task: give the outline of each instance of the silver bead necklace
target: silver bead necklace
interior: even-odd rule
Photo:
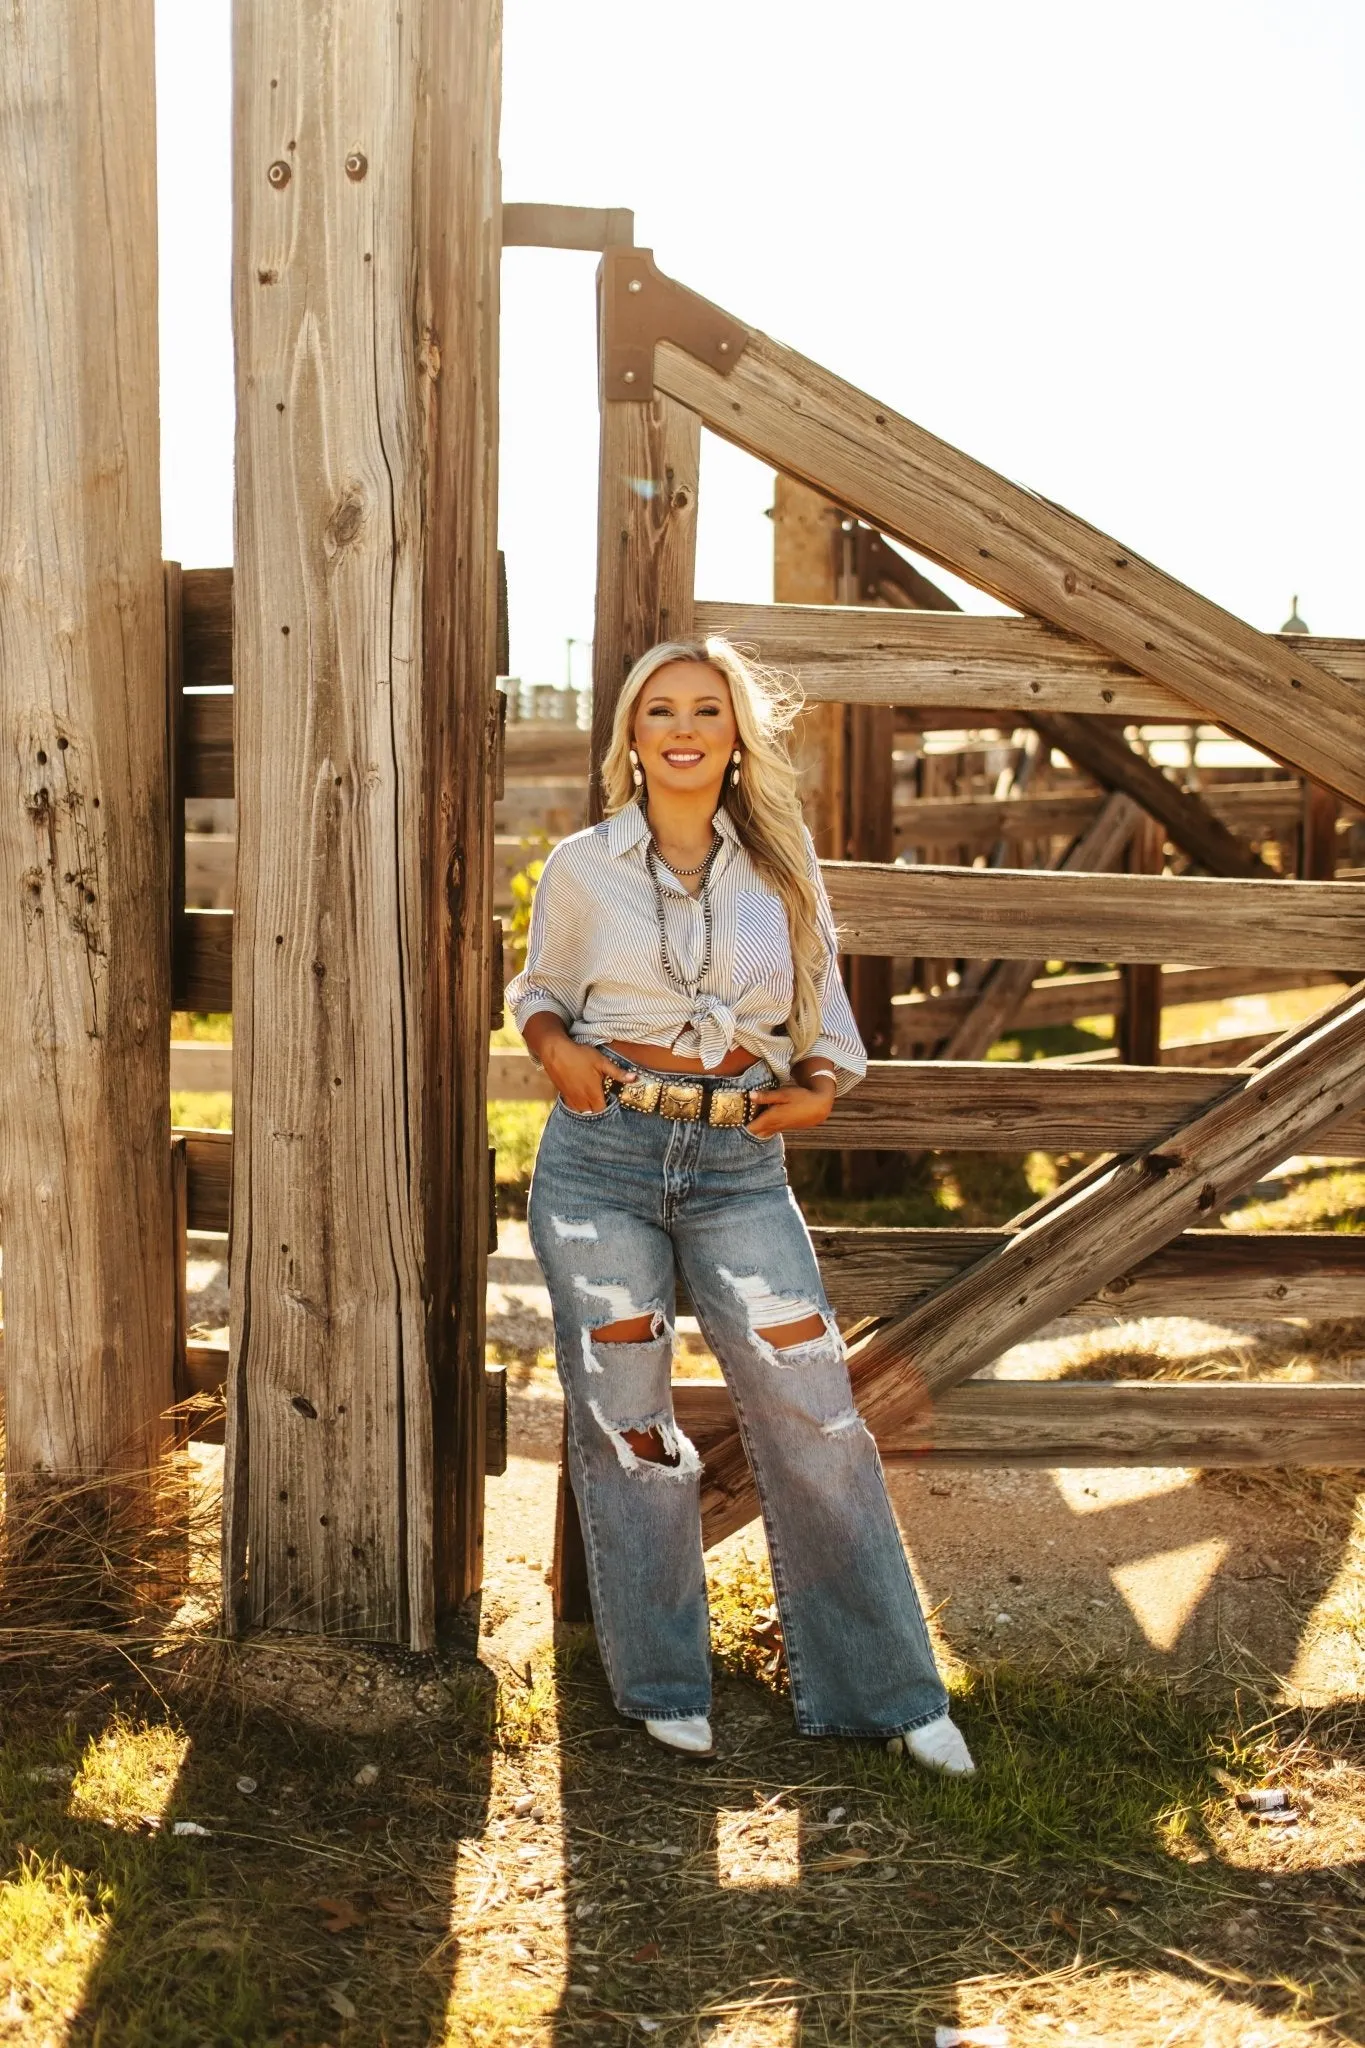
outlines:
[[[667,937],[664,898],[658,871],[659,853],[651,836],[646,849],[646,861],[653,886],[659,938],[661,966],[666,979],[676,992],[694,999],[708,975],[712,957],[713,922],[710,892],[710,875],[722,842],[717,834],[706,858],[700,866],[689,870],[673,869],[673,873],[680,878],[701,874],[703,878],[699,895],[702,908],[704,937],[701,961],[695,981],[689,985],[677,970],[672,958]]]

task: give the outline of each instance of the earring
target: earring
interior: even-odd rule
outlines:
[[[732,786],[738,786],[740,779],[740,766],[742,758],[741,750],[737,747],[733,750],[732,759],[733,764],[730,780]]]
[[[629,756],[632,766],[632,773],[633,781],[638,790],[643,784],[644,780],[643,771],[640,769],[638,755],[633,747],[629,751]]]

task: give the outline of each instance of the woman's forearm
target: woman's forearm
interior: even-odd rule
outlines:
[[[522,1028],[522,1035],[527,1048],[542,1067],[547,1067],[546,1050],[556,1042],[568,1042],[570,1036],[564,1022],[557,1013],[549,1010],[541,1010],[530,1014]]]

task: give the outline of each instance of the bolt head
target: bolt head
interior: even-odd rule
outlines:
[[[354,182],[360,182],[366,175],[368,168],[367,158],[362,152],[354,151],[348,154],[344,161],[345,173]]]
[[[623,372],[623,381],[627,383],[633,383],[636,379],[636,373],[632,370],[627,370]]]
[[[642,281],[637,278],[633,278],[628,281],[627,288],[629,292],[638,294],[642,289]]]
[[[269,166],[267,174],[268,180],[272,187],[281,191],[291,181],[292,173],[290,165],[283,160],[277,160]]]

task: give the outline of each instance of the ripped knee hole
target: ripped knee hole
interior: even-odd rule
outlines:
[[[786,1349],[818,1339],[826,1334],[826,1319],[817,1312],[809,1315],[798,1321],[774,1327],[759,1328],[754,1331],[757,1336],[777,1349]]]
[[[651,1341],[661,1334],[662,1316],[657,1311],[616,1321],[592,1330],[591,1337],[594,1342],[608,1344],[642,1343]]]
[[[636,1457],[643,1462],[677,1467],[682,1462],[679,1448],[666,1445],[659,1430],[655,1426],[646,1430],[624,1429],[619,1433]]]

